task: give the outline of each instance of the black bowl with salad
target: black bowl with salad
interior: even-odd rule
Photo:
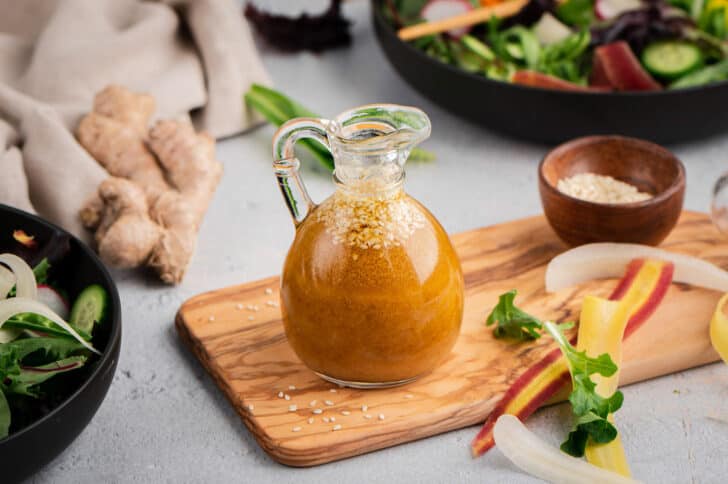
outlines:
[[[0,464],[4,482],[16,482],[32,474],[65,449],[86,426],[100,405],[112,380],[118,359],[121,339],[121,318],[118,294],[109,273],[90,249],[66,232],[34,216],[0,204],[0,346]]]
[[[378,39],[395,69],[419,91],[450,110],[492,128],[525,139],[551,143],[587,134],[623,134],[668,143],[700,138],[728,130],[728,119],[719,109],[728,103],[728,0],[373,0],[373,17]],[[488,7],[510,5],[511,14],[439,33],[400,39],[405,29],[456,16],[467,16]]]

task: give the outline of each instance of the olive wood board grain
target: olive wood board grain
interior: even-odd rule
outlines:
[[[536,342],[518,343],[495,340],[483,321],[501,293],[517,287],[519,293],[517,302],[528,312],[559,321],[577,320],[581,298],[588,293],[607,296],[615,285],[615,280],[600,280],[547,295],[544,289],[545,264],[566,248],[557,238],[542,215],[453,235],[452,240],[462,262],[465,280],[465,308],[461,334],[450,356],[434,372],[407,386],[378,390],[339,388],[320,379],[300,362],[286,341],[278,305],[278,276],[201,294],[184,303],[175,317],[179,334],[221,388],[263,449],[277,461],[292,466],[313,466],[469,426],[483,421],[510,384],[529,366],[554,346],[546,336]],[[708,327],[719,293],[674,283],[656,313],[626,342],[620,382],[632,383],[716,361],[718,357],[710,345]],[[728,269],[728,241],[723,239],[705,214],[684,211],[678,225],[661,247],[700,257]],[[324,423],[323,418],[334,416],[335,422]],[[324,410],[322,414],[313,414],[314,407]],[[290,396],[290,400],[278,397],[279,392]]]

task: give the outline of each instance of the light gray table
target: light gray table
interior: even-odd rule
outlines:
[[[266,482],[285,484],[336,482],[510,482],[523,483],[536,481],[515,469],[496,449],[477,461],[470,458],[468,444],[478,429],[474,427],[311,469],[291,469],[275,463],[260,449],[208,375],[182,345],[173,328],[173,318],[180,303],[197,293],[278,273],[294,231],[273,177],[270,154],[271,126],[219,143],[217,152],[227,171],[201,229],[198,251],[183,283],[175,288],[165,287],[135,272],[116,273],[123,306],[123,344],[118,370],[109,394],[91,424],[65,452],[30,481],[40,483],[163,482]],[[433,211],[450,233],[541,213],[536,187],[536,166],[547,147],[506,139],[451,115],[414,92],[395,74],[378,48],[368,19],[368,4],[364,0],[346,3],[345,12],[353,21],[354,46],[320,55],[284,55],[263,49],[263,58],[278,88],[324,115],[334,115],[349,107],[372,102],[391,102],[421,106],[431,116],[434,132],[425,147],[437,153],[436,163],[409,166],[406,189]],[[728,483],[728,367],[716,364],[624,388],[625,404],[617,416],[634,475],[649,483]],[[707,210],[711,183],[728,165],[728,136],[674,147],[688,170],[687,209]],[[564,405],[537,412],[528,426],[556,445],[567,430],[569,409]],[[318,169],[305,169],[304,177],[316,201],[332,191],[330,177]],[[321,0],[305,4],[314,8],[324,4]],[[281,2],[269,2],[282,11]]]

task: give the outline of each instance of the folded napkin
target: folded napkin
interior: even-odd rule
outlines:
[[[232,135],[250,127],[255,118],[245,108],[241,97],[251,83],[268,83],[268,77],[258,57],[247,25],[242,17],[239,5],[232,0],[174,0],[161,1],[117,0],[0,0],[0,202],[39,214],[87,240],[91,237],[82,227],[78,214],[82,204],[109,174],[75,141],[73,133],[81,117],[91,109],[94,95],[109,84],[123,85],[132,90],[152,94],[157,100],[157,118],[171,118],[190,115],[195,126],[217,137]]]

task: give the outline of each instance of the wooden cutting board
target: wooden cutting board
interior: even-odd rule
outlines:
[[[275,277],[197,295],[182,305],[175,320],[180,335],[222,389],[263,449],[279,462],[294,466],[312,466],[407,442],[482,422],[514,379],[554,345],[547,337],[536,342],[510,343],[493,339],[491,330],[484,327],[485,318],[501,293],[517,287],[519,305],[532,314],[561,321],[577,319],[581,298],[588,293],[607,296],[615,285],[613,280],[595,281],[580,287],[546,295],[543,284],[545,268],[549,260],[565,248],[541,216],[456,234],[452,239],[462,262],[466,288],[465,310],[461,336],[448,360],[430,375],[404,387],[381,390],[360,390],[336,387],[318,378],[299,361],[285,340],[278,301],[279,277]],[[708,323],[720,294],[674,283],[659,309],[642,328],[627,341],[621,378],[625,385],[718,360],[709,342]],[[728,269],[728,242],[722,238],[704,213],[684,212],[677,227],[663,245],[664,249],[696,255]],[[314,415],[314,407],[324,411]],[[278,398],[279,392],[291,398]]]

